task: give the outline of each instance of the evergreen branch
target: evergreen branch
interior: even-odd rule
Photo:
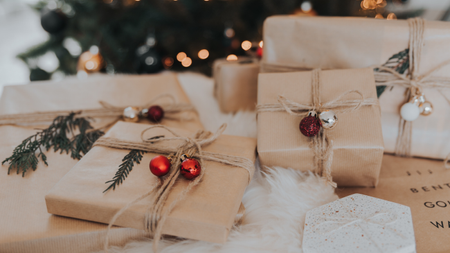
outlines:
[[[123,182],[126,178],[133,168],[135,163],[140,164],[141,161],[143,157],[143,154],[147,152],[139,150],[132,150],[122,159],[122,163],[116,173],[112,180],[105,182],[105,184],[112,183],[102,192],[104,193],[111,189],[111,187],[114,191],[116,187],[117,186],[123,183]]]
[[[383,65],[385,67],[394,69],[394,70],[400,74],[404,74],[409,68],[409,48],[406,49],[395,54],[388,59]],[[379,98],[386,88],[386,86],[377,86],[377,94],[378,98]],[[376,67],[375,71],[380,71]]]
[[[72,159],[79,159],[91,149],[93,144],[98,138],[104,134],[101,130],[89,131],[93,128],[87,118],[76,118],[77,113],[73,112],[66,116],[59,116],[55,118],[50,126],[27,138],[13,150],[13,154],[9,157],[2,161],[2,165],[9,162],[8,175],[12,169],[17,169],[17,174],[22,173],[23,177],[30,168],[36,170],[39,162],[39,158],[48,166],[47,158],[43,150],[48,151],[51,147],[56,152],[64,153],[71,154]],[[79,131],[79,134],[75,135],[75,131]],[[73,139],[68,137],[73,135]]]

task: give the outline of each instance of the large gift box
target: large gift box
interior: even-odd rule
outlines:
[[[410,36],[410,28],[407,20],[386,20],[362,18],[317,17],[275,16],[267,19],[264,25],[264,52],[262,62],[262,70],[266,72],[319,68],[329,69],[363,68],[383,65],[390,60],[389,66],[396,68],[402,64],[408,55]],[[450,123],[450,89],[434,88],[424,88],[423,92],[426,97],[434,106],[434,112],[428,116],[421,116],[413,122],[412,133],[411,154],[415,156],[444,159],[450,152],[450,132],[447,127]],[[422,77],[432,71],[429,79],[450,78],[450,65],[444,62],[450,60],[450,22],[424,21],[423,47],[416,60],[420,68],[415,69],[415,76]],[[406,98],[405,93],[406,87],[395,85],[383,92],[380,98],[380,103],[382,114],[382,126],[386,152],[394,153],[399,129],[400,109]],[[435,70],[443,63],[442,68]]]
[[[450,189],[450,170],[443,168],[441,161],[426,159],[408,158],[398,157],[386,154],[383,158],[379,184],[376,188],[340,188],[336,189],[336,194],[340,197],[344,197],[355,193],[359,193],[390,201],[409,206],[411,210],[416,240],[416,248],[418,253],[427,253],[450,252],[450,245],[446,243],[450,234],[450,222],[449,215],[450,201],[449,197]]]
[[[250,161],[250,170],[205,159],[202,168],[205,173],[199,184],[189,191],[184,199],[178,202],[169,214],[162,228],[163,234],[218,243],[225,243],[237,213],[245,190],[254,171],[256,140],[251,138],[224,135],[220,135],[215,141],[203,148],[203,152],[242,157]],[[145,153],[140,163],[135,165],[125,181],[114,189],[104,192],[107,187],[105,182],[113,178],[122,160],[131,151],[126,149],[120,149],[102,146],[94,146],[89,153],[78,162],[49,192],[46,196],[48,212],[58,215],[108,224],[116,212],[158,184],[159,178],[152,174],[149,169],[149,163],[153,157],[162,154]],[[158,196],[154,194],[130,206],[123,213],[113,224],[117,225],[139,229],[145,229],[145,219],[147,211],[153,204],[152,200]],[[142,143],[141,134],[147,127],[146,125],[120,122],[111,128],[105,137],[119,139],[124,142]],[[191,181],[180,176],[175,182],[164,205],[161,214],[165,212],[186,188]],[[154,136],[164,136],[172,139],[172,134],[165,129],[153,128],[145,133],[145,139]],[[175,150],[180,143],[168,141],[167,143],[147,143],[152,147],[173,147]],[[192,133],[173,128],[171,130],[181,136],[190,137]]]
[[[102,224],[55,216],[48,213],[45,202],[45,195],[78,161],[65,154],[56,153],[51,150],[46,152],[48,167],[41,160],[35,171],[29,170],[24,177],[12,170],[10,175],[7,174],[8,164],[3,165],[0,175],[0,252],[46,252],[87,252],[101,249],[106,226]],[[71,80],[58,83],[52,82],[39,82],[28,85],[12,86],[5,86],[0,103],[0,115],[19,113],[33,113],[51,111],[90,109],[100,107],[99,101],[102,100],[116,106],[144,105],[155,96],[164,93],[171,93],[179,102],[190,103],[174,75],[157,75],[153,76],[136,76],[98,77],[81,81]],[[0,125],[0,156],[2,160],[11,155],[14,148],[26,138],[36,133],[36,128],[42,129],[47,126],[43,124],[28,126]],[[128,240],[138,238],[145,235],[141,230],[122,228],[113,228],[110,240],[113,245],[124,245]],[[193,114],[189,121],[163,120],[163,124],[189,129],[197,129],[202,126],[197,115]],[[101,120],[94,118],[92,123],[94,127],[102,126],[107,119]]]
[[[373,74],[371,69],[352,69],[348,70],[330,70],[321,72],[320,77],[319,94],[322,104],[327,104],[347,92],[357,90],[363,95],[364,101],[369,100],[373,101],[373,105],[364,105],[352,111],[345,113],[338,113],[339,107],[335,108],[337,113],[338,123],[333,129],[323,130],[332,142],[331,173],[333,180],[340,186],[375,186],[377,182],[384,148],[381,130],[380,113],[377,103]],[[285,111],[262,111],[258,109],[258,124],[257,128],[258,140],[258,152],[261,163],[265,166],[278,166],[305,171],[312,170],[316,167],[317,162],[315,158],[314,148],[311,143],[311,137],[306,137],[300,133],[299,126],[302,117],[293,116]],[[300,106],[312,105],[312,71],[277,73],[260,73],[258,84],[258,108],[268,105],[278,105],[280,95]],[[341,97],[346,103],[358,101],[361,97],[353,93]]]
[[[258,75],[260,68],[259,61],[256,59],[248,57],[242,57],[237,60],[232,60],[220,59],[215,61],[213,66],[214,86],[214,94],[218,101],[220,107],[223,112],[235,112],[241,110],[254,110],[256,105],[257,91],[257,85]]]

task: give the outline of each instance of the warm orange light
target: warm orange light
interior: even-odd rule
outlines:
[[[252,47],[252,43],[250,41],[246,40],[242,42],[241,45],[242,49],[246,51],[250,49]]]
[[[238,60],[238,57],[236,55],[232,54],[231,54],[227,56],[226,60],[231,61]]]
[[[376,14],[375,18],[378,19],[383,19],[384,18],[382,14]]]
[[[87,61],[85,64],[85,68],[88,70],[93,70],[98,67],[98,64],[96,62],[89,60],[91,61]]]
[[[198,57],[201,59],[205,59],[209,57],[209,51],[207,49],[203,49],[198,52]]]
[[[263,41],[261,40],[259,43],[259,47],[261,47],[262,49],[263,45]]]
[[[168,58],[165,58],[163,62],[164,66],[169,67],[171,67],[172,66],[174,62],[172,58],[170,57],[166,57]]]
[[[388,20],[396,20],[397,18],[395,14],[393,13],[389,13],[387,17]]]
[[[181,66],[188,67],[192,64],[192,62],[191,58],[187,57],[183,59],[181,63],[183,65]]]
[[[363,0],[361,3],[361,7],[363,10],[367,10],[374,9],[377,7],[377,0]]]
[[[187,56],[185,52],[179,52],[176,57],[179,62],[182,62]]]

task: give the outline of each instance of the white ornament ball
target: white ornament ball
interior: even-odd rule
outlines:
[[[402,118],[407,121],[412,121],[416,120],[419,116],[420,114],[420,110],[418,106],[412,103],[405,103],[401,108],[401,109],[400,113]]]
[[[330,129],[334,128],[337,124],[338,123],[338,119],[336,115],[333,111],[329,110],[325,110],[327,111],[324,111],[319,114],[319,118],[321,122],[322,127],[325,129]]]

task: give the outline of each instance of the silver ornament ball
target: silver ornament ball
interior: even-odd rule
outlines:
[[[321,122],[322,127],[325,129],[330,129],[334,128],[337,124],[338,123],[338,119],[336,115],[333,111],[329,110],[325,110],[327,111],[324,111],[319,114],[319,118]]]
[[[432,102],[426,101],[422,103],[421,103],[419,107],[420,111],[420,114],[424,116],[426,116],[430,115],[433,111],[433,107],[431,103]]]
[[[138,122],[139,120],[139,115],[141,112],[140,108],[136,107],[128,107],[124,109],[123,113],[123,117],[124,121],[129,122]]]

